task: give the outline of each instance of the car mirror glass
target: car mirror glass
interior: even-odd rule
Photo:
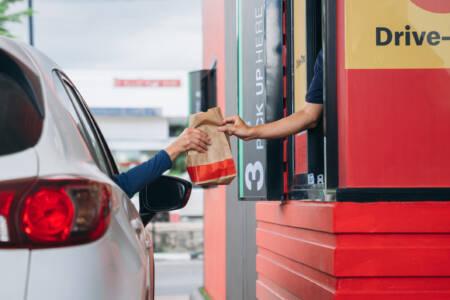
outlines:
[[[169,176],[161,176],[153,182],[145,186],[139,193],[140,214],[161,212],[174,210],[182,208],[187,204],[191,193],[192,185],[191,183],[183,179]]]

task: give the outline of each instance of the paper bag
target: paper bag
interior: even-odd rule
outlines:
[[[206,153],[201,153],[194,150],[188,151],[186,155],[186,166],[192,182],[198,185],[225,185],[230,183],[236,176],[236,170],[230,147],[229,138],[225,133],[216,130],[222,124],[223,118],[219,107],[209,109],[207,112],[198,113],[190,116],[190,127],[199,129],[205,132],[211,138],[211,144]]]

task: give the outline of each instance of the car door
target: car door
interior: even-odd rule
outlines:
[[[75,108],[86,128],[86,132],[88,133],[94,153],[95,158],[105,173],[112,179],[119,173],[113,157],[105,140],[95,120],[83,99],[71,81],[59,70],[58,75],[71,99]],[[121,207],[127,217],[128,222],[127,226],[122,226],[124,231],[132,229],[132,234],[135,236],[136,246],[140,248],[141,259],[145,265],[146,275],[146,287],[147,299],[153,299],[153,246],[149,235],[146,231],[139,214],[135,206],[122,190],[118,190],[118,198],[121,203]]]

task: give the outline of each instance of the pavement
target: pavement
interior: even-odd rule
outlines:
[[[165,295],[161,296],[155,296],[155,300],[190,300],[190,296],[188,295]]]
[[[155,300],[205,300],[204,298],[198,289],[194,291],[189,295],[171,295],[155,296]]]
[[[186,259],[168,260],[155,259],[155,300],[191,300],[191,294],[195,294],[199,287],[203,287],[203,260],[198,259],[190,260]]]

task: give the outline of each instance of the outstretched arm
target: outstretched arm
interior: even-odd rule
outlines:
[[[143,188],[147,184],[153,181],[172,166],[172,162],[169,156],[166,151],[162,150],[153,157],[147,161],[127,171],[120,174],[114,176],[114,180],[131,199],[134,194]]]
[[[218,130],[222,132],[226,132],[229,135],[234,135],[237,137],[246,141],[254,139],[276,139],[285,137],[302,131],[306,129],[313,128],[317,125],[322,114],[323,104],[307,103],[301,108],[301,110],[287,117],[274,122],[255,126],[247,126],[240,117],[236,115],[225,119],[222,125]]]
[[[161,151],[149,160],[123,173],[114,176],[115,181],[130,198],[146,185],[152,182],[167,170],[172,167],[172,163],[178,155],[189,150],[195,150],[199,152],[205,152],[211,143],[210,138],[203,132],[197,129],[187,128],[183,132],[174,142],[165,149]]]
[[[189,150],[195,150],[199,152],[203,153],[207,151],[209,145],[211,145],[211,140],[206,133],[198,129],[190,128],[186,128],[180,136],[170,145],[165,149],[169,156],[172,161],[179,155]]]

